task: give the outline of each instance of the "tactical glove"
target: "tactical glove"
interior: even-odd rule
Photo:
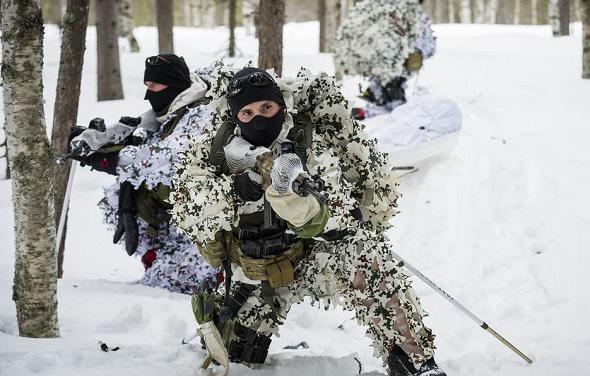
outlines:
[[[113,243],[118,243],[125,233],[125,245],[126,251],[131,257],[137,250],[139,236],[136,218],[136,205],[134,188],[129,182],[125,182],[120,185],[119,198],[118,225],[113,238]]]
[[[76,126],[71,128],[68,140],[68,153],[71,153],[75,149],[80,151],[72,154],[71,158],[80,162],[82,166],[89,165],[94,170],[105,172],[112,175],[117,175],[116,169],[119,158],[119,151],[105,152],[98,151],[91,154],[87,153],[91,151],[89,145],[82,140],[72,141],[78,136],[88,129],[80,126]]]
[[[261,180],[261,176],[251,171],[233,176],[233,185],[234,191],[239,198],[244,201],[257,201],[261,199],[264,192],[262,188]]]

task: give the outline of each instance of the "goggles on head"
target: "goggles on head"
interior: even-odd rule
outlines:
[[[178,67],[165,58],[159,55],[156,55],[148,57],[145,60],[145,67],[147,68],[150,66],[154,67],[163,65],[168,64],[184,77],[186,77],[186,72],[184,72]],[[180,59],[184,61],[184,60],[181,56]]]
[[[246,76],[233,80],[228,84],[227,93],[228,97],[232,97],[238,95],[244,88],[245,84],[255,87],[261,87],[273,84],[275,84],[274,79],[266,72],[254,72]]]

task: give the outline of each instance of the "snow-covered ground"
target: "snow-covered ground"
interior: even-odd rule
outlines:
[[[426,320],[438,335],[438,361],[450,375],[590,375],[584,354],[590,354],[590,273],[590,200],[588,196],[590,181],[590,81],[581,81],[581,29],[578,24],[572,37],[552,38],[549,27],[461,25],[441,25],[434,27],[439,40],[438,54],[426,63],[418,84],[456,100],[465,115],[460,142],[450,156],[401,180],[404,197],[391,234],[400,253],[534,359],[533,365],[527,365],[417,279],[415,285],[431,317]],[[9,181],[0,181],[0,375],[193,375],[202,356],[196,341],[184,347],[179,341],[195,328],[188,297],[135,284],[142,273],[140,262],[112,244],[95,203],[101,198],[101,186],[112,182],[112,178],[80,169],[74,183],[63,279],[58,283],[61,338],[48,340],[18,338],[15,311],[11,296],[14,255]],[[356,358],[362,363],[364,374],[384,374],[380,362],[372,357],[368,340],[347,312],[321,310],[306,304],[294,306],[279,339],[274,339],[268,364],[257,370],[233,365],[232,375],[350,375],[359,373]],[[144,112],[142,76],[144,57],[156,53],[157,35],[153,27],[135,30],[143,52],[133,55],[123,45],[121,58],[126,100],[96,103],[95,29],[89,28],[79,119],[81,125],[100,115],[110,122],[122,115]],[[293,75],[301,65],[333,73],[330,55],[317,53],[318,23],[288,24],[285,31],[285,75]],[[227,44],[225,29],[204,30],[176,28],[175,48],[194,67],[209,64]],[[46,31],[45,90],[47,118],[51,120],[59,56],[58,30],[50,25]],[[234,60],[241,63],[256,59],[257,42],[241,28],[238,32],[238,46],[245,55]],[[355,96],[358,80],[349,79],[343,84],[348,96]],[[284,345],[307,341],[310,349],[284,350]],[[104,353],[99,348],[98,340],[121,350]]]

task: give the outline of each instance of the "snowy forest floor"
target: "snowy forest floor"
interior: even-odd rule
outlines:
[[[590,199],[588,194],[590,182],[590,81],[581,81],[581,26],[576,24],[574,36],[553,38],[548,26],[437,25],[438,54],[426,63],[418,84],[457,101],[464,114],[464,128],[458,145],[449,157],[402,179],[400,209],[390,233],[397,246],[397,251],[534,359],[530,367],[418,280],[414,284],[430,317],[426,321],[437,334],[437,360],[451,376],[479,375],[590,375],[584,354],[590,354],[590,327],[586,321],[590,314]],[[77,171],[72,198],[63,278],[59,283],[59,312],[61,339],[42,340],[19,338],[11,293],[14,258],[10,181],[0,181],[0,375],[86,376],[91,375],[193,375],[202,356],[197,340],[185,347],[179,342],[195,328],[188,297],[135,284],[142,274],[141,263],[113,244],[96,205],[104,186],[112,182],[112,177],[92,173],[86,168]],[[324,311],[306,304],[294,306],[279,338],[273,341],[268,364],[257,370],[232,365],[232,375],[357,375],[359,358],[365,375],[385,374],[380,361],[373,358],[368,339],[346,311]],[[89,28],[78,124],[86,125],[93,117],[102,116],[109,124],[122,115],[135,115],[144,111],[143,58],[156,53],[157,37],[155,28],[135,29],[143,52],[133,55],[123,44],[121,59],[126,100],[96,103],[96,29]],[[333,73],[331,56],[317,53],[318,23],[285,25],[284,75],[294,75],[301,65]],[[175,28],[176,53],[184,56],[191,67],[207,65],[226,47],[227,30]],[[46,27],[45,90],[47,120],[52,118],[59,57],[58,30],[53,26]],[[232,60],[240,64],[256,59],[257,41],[239,28],[237,45],[245,55]],[[350,98],[356,95],[357,79],[348,79],[343,85]],[[306,341],[310,349],[284,350],[283,346]],[[121,350],[106,353],[99,350],[98,340]]]

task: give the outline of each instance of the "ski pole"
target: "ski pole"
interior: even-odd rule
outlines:
[[[392,256],[401,262],[402,266],[404,266],[425,283],[437,292],[475,322],[483,329],[485,330],[518,355],[528,363],[531,364],[533,361],[507,340],[493,329],[486,323],[457,301],[450,295],[422,273],[397,254],[393,251],[391,251]]]
[[[69,205],[70,198],[77,162],[73,160],[70,168],[70,172],[68,177],[68,181],[63,203],[59,222],[58,226],[56,242],[56,251],[59,251],[62,241],[62,237],[65,224],[65,221]],[[64,160],[58,159],[57,163],[61,165],[66,161]]]

